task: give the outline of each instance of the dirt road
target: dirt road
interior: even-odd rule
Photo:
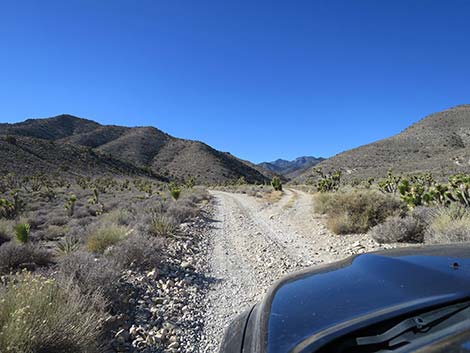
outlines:
[[[332,261],[357,253],[378,249],[380,246],[365,235],[339,236],[332,234],[325,228],[322,216],[314,214],[311,195],[297,190],[285,190],[283,197],[272,205],[257,198],[243,194],[235,194],[218,191],[211,192],[216,202],[215,222],[211,237],[212,249],[209,260],[211,271],[210,275],[215,281],[206,299],[207,305],[203,337],[199,352],[217,352],[225,328],[233,318],[261,298],[272,283],[286,274],[309,266]]]

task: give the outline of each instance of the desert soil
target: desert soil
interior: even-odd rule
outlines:
[[[331,262],[344,258],[353,254],[393,247],[396,245],[380,245],[365,235],[334,235],[326,229],[324,217],[314,213],[312,196],[304,192],[288,188],[279,201],[271,204],[252,196],[216,191],[211,191],[215,201],[215,207],[212,226],[209,236],[210,249],[208,255],[209,275],[213,280],[205,299],[205,322],[199,347],[199,352],[217,352],[225,329],[232,319],[261,299],[271,285],[286,274],[314,265]]]

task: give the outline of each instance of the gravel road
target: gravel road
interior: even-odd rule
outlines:
[[[217,352],[225,328],[234,317],[259,300],[273,283],[288,273],[313,265],[335,261],[353,254],[376,250],[394,245],[381,246],[365,235],[336,236],[325,229],[323,217],[314,213],[312,207],[312,196],[302,191],[290,189],[285,191],[282,199],[272,205],[257,198],[241,194],[235,194],[219,191],[211,191],[216,203],[213,228],[210,234],[211,248],[208,253],[209,275],[214,281],[205,297],[205,322],[199,348],[200,352],[212,353]]]

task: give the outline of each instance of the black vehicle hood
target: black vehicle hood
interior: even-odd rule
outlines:
[[[291,275],[280,281],[274,286],[262,302],[257,305],[250,318],[244,344],[244,351],[265,353],[312,352],[335,338],[362,327],[365,322],[369,325],[400,314],[470,296],[470,244],[460,244],[456,246],[446,246],[411,248],[360,255],[337,263],[311,269]]]

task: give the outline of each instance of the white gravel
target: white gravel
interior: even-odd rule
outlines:
[[[235,194],[218,191],[211,192],[215,200],[215,207],[213,228],[209,235],[209,242],[211,249],[207,252],[209,269],[208,276],[214,279],[204,299],[206,309],[204,315],[204,325],[199,346],[199,352],[217,352],[226,327],[233,318],[261,299],[271,285],[286,274],[309,266],[338,260],[353,254],[397,246],[392,244],[384,246],[380,245],[365,235],[334,235],[327,230],[322,216],[314,214],[312,207],[312,196],[300,191],[291,189],[285,191],[281,200],[273,204],[268,204],[254,197],[243,194]]]

